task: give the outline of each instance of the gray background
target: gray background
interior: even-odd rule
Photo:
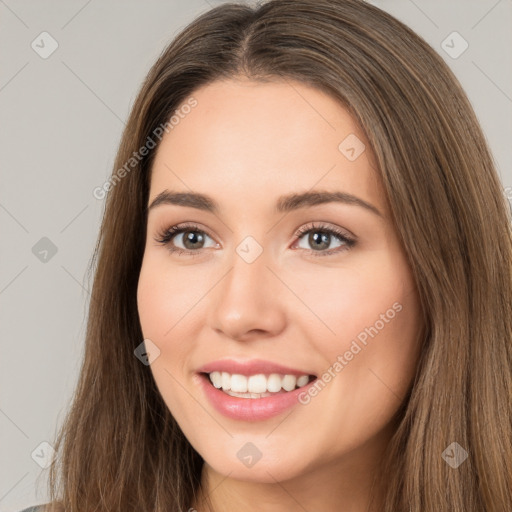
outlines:
[[[46,501],[46,470],[40,466],[51,451],[41,442],[51,442],[68,406],[77,379],[82,353],[90,285],[85,274],[97,236],[104,201],[93,198],[92,191],[109,177],[126,117],[143,78],[165,45],[192,19],[220,2],[200,0],[167,1],[117,0],[30,1],[0,0],[1,46],[0,66],[1,150],[2,155],[0,201],[1,242],[0,295],[1,332],[0,405],[0,512],[21,510],[25,506]],[[504,188],[512,186],[511,158],[512,108],[512,64],[511,0],[436,1],[418,0],[374,0],[370,2],[388,11],[424,37],[444,58],[460,80],[474,106],[495,157]],[[441,43],[456,30],[470,46],[456,59],[444,50]],[[46,31],[59,43],[56,51],[44,60],[31,46],[33,40],[39,52],[48,51],[51,41],[40,33]],[[49,238],[58,252],[45,254],[43,237]],[[461,39],[448,39],[452,54],[461,50]]]

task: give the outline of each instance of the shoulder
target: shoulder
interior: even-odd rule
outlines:
[[[44,505],[37,505],[39,506],[34,506],[26,508],[19,512],[43,512],[44,510]]]

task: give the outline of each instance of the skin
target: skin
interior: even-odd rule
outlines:
[[[417,292],[406,256],[399,242],[373,156],[361,130],[340,103],[318,90],[297,82],[256,83],[243,78],[215,82],[193,92],[199,104],[163,137],[153,165],[148,205],[164,189],[207,194],[220,204],[219,214],[167,203],[149,210],[146,246],[139,280],[137,301],[143,334],[159,347],[160,353],[150,367],[161,395],[191,444],[205,460],[201,482],[216,511],[266,511],[313,510],[355,512],[378,510],[382,490],[374,488],[377,500],[369,510],[369,496],[377,464],[393,433],[392,419],[412,383],[420,348],[418,339],[420,310]],[[360,350],[307,405],[298,404],[272,419],[251,422],[226,418],[212,407],[200,387],[195,371],[205,363],[228,357],[241,360],[260,358],[322,375],[366,328],[372,326],[397,302],[403,308]],[[275,214],[273,205],[282,194],[319,190],[348,192],[377,207],[382,216],[356,205],[333,202]],[[318,257],[306,234],[297,239],[297,230],[314,222],[341,229],[357,238],[355,247],[335,253],[344,243],[333,235],[320,250],[332,254]],[[203,231],[203,244],[187,245],[183,235],[177,235],[169,245],[198,252],[195,256],[176,254],[154,240],[161,230],[185,222],[197,223]],[[246,236],[252,236],[264,249],[260,256],[249,265],[235,250]],[[337,147],[351,133],[366,144],[366,150],[352,162]],[[263,457],[249,469],[235,455],[246,442],[254,443]],[[190,506],[206,511],[199,499]]]

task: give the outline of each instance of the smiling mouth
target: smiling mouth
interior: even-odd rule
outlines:
[[[239,374],[231,374],[227,372],[214,371],[209,373],[201,373],[202,376],[214,387],[228,395],[233,397],[255,399],[273,396],[281,394],[285,394],[305,386],[317,378],[315,375],[301,375],[279,374],[275,373],[269,374],[258,374],[246,376]]]

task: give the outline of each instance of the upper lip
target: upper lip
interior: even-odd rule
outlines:
[[[278,374],[287,375],[286,374],[299,376],[304,375],[316,375],[309,371],[291,368],[269,361],[258,359],[254,359],[242,361],[238,361],[231,359],[222,359],[205,364],[197,370],[200,373],[210,373],[214,371],[225,372],[232,374],[238,374],[247,376],[259,374],[270,374],[274,373]]]

